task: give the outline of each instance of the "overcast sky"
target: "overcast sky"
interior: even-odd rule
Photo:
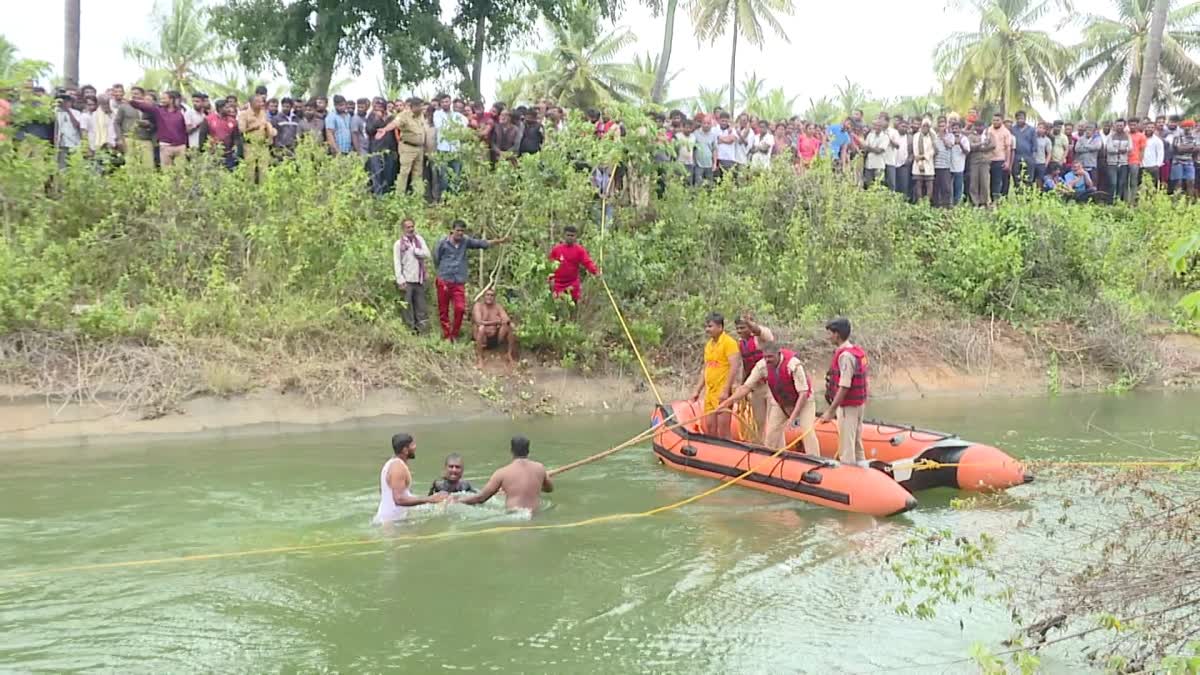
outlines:
[[[829,6],[809,6],[797,1],[797,15],[781,18],[791,42],[772,37],[761,50],[739,41],[737,69],[739,80],[753,71],[771,87],[782,86],[789,96],[797,96],[797,112],[807,107],[809,97],[833,96],[835,86],[847,76],[877,96],[923,95],[936,85],[931,56],[937,41],[952,32],[975,30],[978,20],[968,12],[948,8],[945,0],[909,0],[898,13],[893,0],[857,0],[853,5],[855,19],[831,15]],[[156,40],[148,22],[155,0],[82,0],[81,81],[102,87],[117,81],[128,83],[137,79],[142,70],[122,55],[121,45],[128,39]],[[697,43],[687,11],[678,11],[671,67],[680,72],[668,92],[673,99],[693,97],[699,86],[718,87],[728,81],[730,40],[726,35],[714,45]],[[16,45],[22,57],[48,61],[61,73],[63,30],[63,2],[21,2],[5,0],[3,34]],[[659,52],[664,20],[654,17],[636,0],[626,0],[626,11],[616,24],[632,28],[639,39],[622,60],[632,60],[633,55]],[[376,94],[381,70],[378,58],[366,63],[347,94],[356,96]],[[513,71],[519,60],[514,58],[505,63],[486,62],[484,73],[484,95],[491,100],[497,78]],[[1060,39],[1070,42],[1078,36],[1074,31],[1056,31]],[[333,79],[353,76],[346,71]]]

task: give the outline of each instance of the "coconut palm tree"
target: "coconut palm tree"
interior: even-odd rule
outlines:
[[[673,45],[673,37],[675,18],[679,0],[665,0],[665,6],[662,7],[664,16],[664,35],[662,49],[658,58],[655,76],[651,91],[651,100],[661,104],[666,98],[666,90],[668,83],[675,76],[669,74],[669,66]],[[651,5],[656,15],[660,7],[658,0],[651,0]]]
[[[752,72],[741,84],[737,93],[736,100],[738,107],[742,110],[749,111],[752,106],[757,106],[761,101],[764,95],[765,85],[765,80],[758,77],[756,72]]]
[[[782,88],[777,87],[768,91],[765,96],[760,97],[753,105],[747,106],[747,111],[761,119],[776,122],[791,118],[794,113],[794,105],[797,97],[788,97]]]
[[[694,112],[711,112],[722,105],[726,100],[728,87],[724,85],[718,88],[711,89],[701,86],[698,91],[697,95],[693,100]]]
[[[928,115],[938,115],[945,111],[946,106],[943,98],[934,91],[921,96],[904,96],[893,102],[890,108],[892,112],[909,117],[922,117]]]
[[[818,99],[809,99],[809,106],[801,116],[807,121],[819,124],[824,126],[832,124],[840,118],[844,119],[845,115],[842,115],[838,105],[834,102],[825,97]]]
[[[76,87],[79,83],[80,17],[80,0],[65,0],[64,43],[64,86],[69,87]]]
[[[1033,29],[1034,25],[1056,6],[1058,0],[969,0],[967,4],[981,17],[979,30],[970,33],[956,32],[939,44],[934,55],[936,69],[944,82],[947,101],[957,108],[963,109],[978,103],[996,103],[1003,112],[1014,106],[1031,106],[1036,97],[1054,105],[1057,101],[1057,85],[1063,71],[1074,58],[1071,50],[1057,42],[1051,33]]]
[[[1164,46],[1163,39],[1170,7],[1170,0],[1156,0],[1151,20],[1150,35],[1146,43],[1141,80],[1136,106],[1136,112],[1139,117],[1144,117],[1148,114],[1153,96],[1154,83],[1157,79],[1158,71]]]
[[[1146,49],[1151,36],[1151,15],[1156,0],[1115,0],[1117,19],[1089,14],[1083,18],[1083,42],[1075,51],[1080,54],[1080,61],[1066,75],[1062,86],[1069,88],[1088,80],[1093,81],[1082,99],[1086,106],[1094,104],[1107,110],[1116,92],[1123,89],[1126,93],[1125,114],[1131,116],[1137,113]],[[1200,82],[1200,65],[1188,52],[1200,48],[1200,31],[1195,28],[1196,19],[1200,16],[1200,2],[1191,2],[1169,12],[1162,38],[1160,68],[1174,82]],[[1153,103],[1161,104],[1169,90],[1156,80],[1150,88]]]
[[[732,112],[735,103],[737,42],[740,35],[753,46],[762,46],[765,40],[764,25],[786,42],[788,38],[775,14],[791,15],[793,8],[791,0],[695,0],[693,7],[693,22],[698,39],[713,43],[732,25],[732,39],[729,92],[729,107]]]
[[[835,101],[843,117],[848,117],[856,110],[864,109],[869,100],[869,93],[860,84],[853,82],[846,76],[843,84],[835,85],[836,96]]]
[[[207,10],[195,0],[172,0],[170,8],[165,12],[157,4],[151,20],[159,37],[157,45],[142,41],[127,41],[123,48],[124,54],[149,71],[162,71],[169,87],[187,95],[203,87],[210,87],[213,83],[207,78],[233,62],[232,57],[224,50],[222,41],[207,29]]]
[[[599,13],[590,5],[579,5],[562,25],[548,25],[552,41],[552,47],[544,52],[527,52],[523,54],[527,61],[519,74],[504,83],[504,92],[512,97],[548,97],[562,104],[577,108],[595,107],[609,100],[625,101],[638,91],[637,78],[629,65],[613,62],[618,53],[636,40],[635,35],[628,28],[617,28],[604,33],[599,32]]]
[[[6,78],[18,60],[16,55],[17,51],[15,45],[2,35],[0,35],[0,78]]]
[[[22,84],[26,80],[39,80],[51,73],[51,67],[48,62],[19,58],[15,45],[0,35],[0,83],[11,86]]]
[[[645,107],[654,107],[664,109],[671,109],[680,107],[685,101],[668,99],[668,95],[670,84],[678,75],[678,71],[667,74],[659,91],[659,97],[655,99],[655,88],[660,70],[659,60],[662,56],[655,56],[648,53],[644,55],[635,55],[634,61],[629,67],[629,77],[636,86],[630,97],[633,102]]]

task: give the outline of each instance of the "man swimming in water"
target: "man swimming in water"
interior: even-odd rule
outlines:
[[[462,456],[457,453],[452,453],[445,458],[444,476],[434,481],[427,494],[432,495],[441,492],[452,494],[467,492],[472,493],[476,492],[470,482],[462,479],[464,468],[464,462]]]
[[[417,497],[412,494],[410,489],[412,478],[407,462],[415,458],[416,442],[411,434],[399,433],[393,436],[391,440],[394,456],[383,465],[380,474],[380,500],[373,523],[377,525],[402,520],[407,517],[408,508],[428,503],[441,502],[447,498],[447,493],[440,493],[427,497]]]
[[[497,470],[491,477],[481,492],[471,496],[457,499],[460,504],[479,504],[487,501],[501,489],[505,491],[506,507],[509,511],[518,510],[527,510],[535,514],[540,506],[540,492],[553,492],[553,485],[544,466],[540,463],[529,459],[530,440],[522,436],[516,436],[511,439],[511,452],[513,459],[509,464]]]

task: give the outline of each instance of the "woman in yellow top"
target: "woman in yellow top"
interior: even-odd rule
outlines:
[[[705,331],[709,338],[704,347],[704,362],[698,386],[692,398],[693,402],[698,402],[703,394],[704,398],[703,412],[707,414],[718,409],[721,401],[730,396],[734,382],[739,381],[740,361],[740,352],[736,341],[725,332],[723,315],[714,312],[708,315],[705,322]],[[731,438],[732,412],[728,409],[706,416],[702,420],[702,428],[706,434],[724,438]]]

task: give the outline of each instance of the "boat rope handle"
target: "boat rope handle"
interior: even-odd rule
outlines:
[[[1042,460],[1041,463],[1057,466],[1072,467],[1169,467],[1173,468],[1196,467],[1200,466],[1200,459],[1180,459],[1178,460],[1137,460],[1115,461],[1094,461]],[[970,466],[984,466],[984,464],[967,462],[955,462],[947,463],[929,459],[914,460],[897,462],[890,464],[892,468],[910,468],[914,471],[929,470]],[[1040,462],[1037,460],[1030,461],[1035,464]]]

